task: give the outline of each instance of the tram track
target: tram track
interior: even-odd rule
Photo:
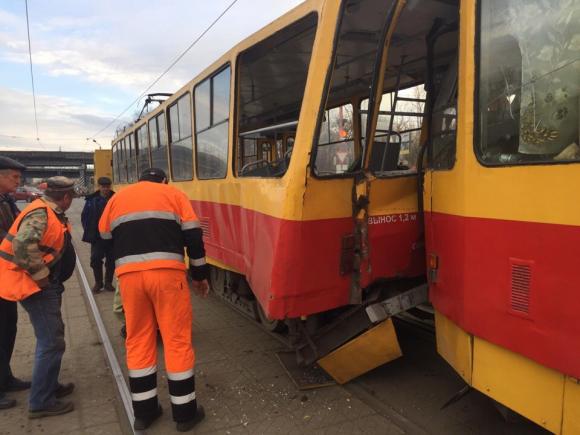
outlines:
[[[84,269],[80,260],[77,255],[76,264],[76,269],[84,294],[89,306],[110,368],[116,385],[131,432],[135,435],[144,435],[145,432],[135,430],[133,427],[134,415],[132,406],[131,395],[122,370],[102,318],[95,299],[93,295]]]

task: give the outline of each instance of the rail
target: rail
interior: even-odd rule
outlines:
[[[77,256],[76,262],[77,268],[81,281],[84,292],[92,312],[105,352],[107,358],[121,398],[131,429],[135,435],[142,435],[143,432],[134,430],[133,427],[134,416],[132,406],[131,396],[118,360],[116,356],[106,330],[95,300],[90,288],[88,280],[81,263]]]

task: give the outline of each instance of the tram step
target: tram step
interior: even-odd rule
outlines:
[[[338,384],[343,384],[377,367],[400,357],[402,354],[392,320],[389,318],[320,359],[318,363]]]

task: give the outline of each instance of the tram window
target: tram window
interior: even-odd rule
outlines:
[[[206,80],[195,88],[195,123],[196,131],[204,130],[211,125],[210,112],[210,88],[211,84],[209,80]]]
[[[196,138],[196,153],[197,173],[199,179],[208,179],[225,178],[227,172],[229,124],[230,67],[229,66],[207,79],[195,88]]]
[[[151,154],[151,166],[162,169],[167,173],[168,172],[167,141],[165,122],[165,115],[163,112],[149,121],[149,131]]]
[[[118,152],[117,150],[118,142],[112,145],[112,163],[113,181],[118,184],[118,166],[117,168],[118,162]]]
[[[340,174],[348,171],[355,160],[353,121],[353,107],[350,103],[326,111],[321,124],[315,163],[315,168],[316,174],[320,176]]]
[[[377,175],[397,175],[416,172],[417,159],[420,148],[420,140],[426,97],[424,85],[418,85],[409,88],[383,94],[381,101],[377,122],[374,141],[369,162],[369,169]],[[361,135],[363,139],[366,134],[368,106],[369,100],[365,99],[361,103]]]
[[[137,173],[137,166],[135,150],[133,137],[133,133],[130,133],[126,138],[127,147],[128,151],[127,156],[127,164],[128,182],[132,183],[137,181],[136,171]]]
[[[393,0],[362,0],[355,2],[345,2],[344,11],[336,37],[337,41],[333,54],[333,68],[324,105],[319,116],[319,132],[313,144],[313,153],[314,157],[313,172],[317,177],[329,177],[346,176],[360,169],[362,140],[352,132],[348,142],[333,142],[328,128],[333,116],[340,116],[335,109],[345,103],[367,97],[372,86],[376,57],[388,12],[393,4]],[[349,121],[356,126],[360,122],[359,107],[354,107],[354,113]]]
[[[431,130],[431,146],[429,150],[428,157],[429,166],[433,169],[438,170],[452,169],[455,163],[456,153],[457,109],[457,75],[458,71],[457,66],[457,56],[451,63],[439,73],[434,74],[435,101],[431,116],[432,121]]]
[[[115,151],[113,154],[114,159],[113,160],[113,172],[114,170],[113,176],[115,179],[115,183],[120,183],[121,181],[121,143],[119,140],[115,146]]]
[[[125,138],[123,138],[119,143],[119,180],[122,184],[127,182],[127,161],[125,157],[127,154],[125,148]]]
[[[117,176],[115,182],[117,183],[121,183],[123,182],[122,167],[123,169],[122,150],[122,140],[121,140],[117,142],[116,150],[117,158],[116,171],[117,169]]]
[[[136,147],[138,162],[138,175],[144,170],[150,167],[149,151],[149,147],[147,129],[147,125],[145,124],[137,130],[136,137]]]
[[[169,108],[170,144],[171,166],[173,181],[184,181],[193,179],[193,152],[191,122],[191,109],[189,92],[178,99],[178,101]]]
[[[124,173],[123,148],[123,140],[121,139],[117,144],[117,170],[118,174],[117,181],[119,183],[125,183],[124,178],[125,180]]]
[[[292,147],[288,147],[288,138],[295,135],[305,89],[316,30],[317,18],[316,14],[310,14],[243,52],[238,56],[238,69],[239,73],[237,98],[238,110],[237,127],[238,135],[235,149],[236,157],[236,176],[259,177],[281,177],[286,173],[291,159]]]
[[[479,136],[476,151],[481,162],[490,165],[505,165],[580,161],[579,120],[580,88],[580,61],[578,45],[573,43],[580,33],[580,22],[577,15],[577,2],[562,0],[547,2],[536,0],[524,3],[519,0],[482,0],[481,5],[479,92]]]
[[[212,124],[214,125],[226,120],[229,118],[230,79],[230,68],[226,68],[226,69],[214,76],[212,80]]]

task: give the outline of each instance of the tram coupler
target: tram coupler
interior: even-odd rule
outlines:
[[[366,312],[369,318],[372,323],[377,323],[405,311],[424,303],[428,303],[428,284],[422,284],[422,285],[415,287],[377,303],[375,303],[366,307]]]

